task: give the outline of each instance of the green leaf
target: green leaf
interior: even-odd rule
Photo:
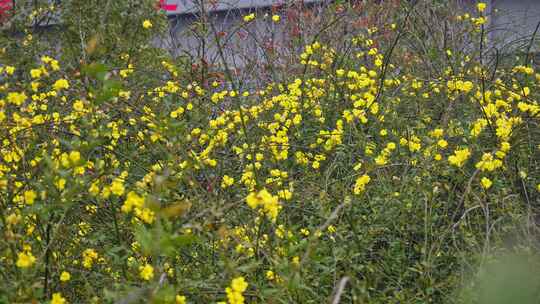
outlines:
[[[82,73],[89,77],[100,80],[100,81],[104,81],[109,71],[109,69],[105,64],[101,63],[93,63],[86,65],[81,68]]]

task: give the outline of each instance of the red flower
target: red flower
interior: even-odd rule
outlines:
[[[0,15],[8,14],[6,13],[13,8],[13,1],[11,0],[0,0]]]
[[[0,0],[0,24],[9,17],[9,10],[10,12],[13,8],[13,1],[11,0]]]
[[[178,6],[177,4],[167,4],[167,0],[159,0],[159,7],[164,10],[167,11],[176,11]],[[0,0],[1,1],[3,0]]]

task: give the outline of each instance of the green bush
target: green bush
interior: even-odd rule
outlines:
[[[260,13],[241,19],[234,30],[250,29],[251,23],[266,20],[294,29],[316,19],[324,21],[319,31],[305,31],[288,41],[302,51],[271,68],[275,78],[254,89],[247,89],[242,72],[227,65],[224,39],[205,18],[195,27],[215,42],[222,65],[208,65],[170,56],[150,42],[164,30],[166,18],[151,1],[63,1],[59,7],[28,8],[4,25],[0,58],[0,190],[0,225],[3,236],[0,245],[0,302],[101,303],[441,303],[477,302],[475,277],[479,267],[495,259],[499,251],[533,250],[536,245],[536,209],[540,200],[540,141],[538,92],[540,77],[523,57],[511,64],[494,64],[486,42],[485,13],[481,5],[470,15],[453,16],[452,6],[433,2],[352,5],[341,1],[324,7],[316,17],[295,6],[282,9],[300,19],[278,18]],[[27,25],[30,19],[51,11],[60,15],[56,28],[42,33]],[[447,34],[430,23],[439,21],[458,34],[441,46],[439,39]],[[363,12],[386,12],[387,20],[372,20]]]

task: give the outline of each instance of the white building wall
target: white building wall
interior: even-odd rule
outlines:
[[[242,21],[241,17],[249,12],[257,12],[258,16],[270,12],[269,8],[275,5],[289,5],[294,2],[290,0],[165,0],[165,4],[176,5],[176,10],[167,12],[171,21],[170,35],[164,45],[178,55],[192,56],[196,58],[204,58],[210,64],[217,64],[221,62],[212,34],[204,38],[196,37],[192,29],[199,15],[201,3],[205,4],[205,10],[218,31],[226,33],[231,36],[221,41],[226,41],[229,53],[225,54],[227,60],[232,66],[241,67],[254,64],[258,61],[264,61],[264,52],[260,44],[266,42],[270,39],[279,43],[284,32],[281,24],[273,24],[269,18],[259,19],[250,25],[250,33],[247,39],[242,38],[243,29],[236,33],[232,33]],[[486,12],[489,16],[488,36],[490,40],[490,46],[495,47],[503,54],[517,49],[526,50],[536,28],[540,21],[540,0],[481,0],[489,5]],[[465,10],[474,11],[475,4],[480,0],[458,0]],[[531,51],[540,53],[540,29],[532,46]],[[303,3],[321,5],[329,1],[313,0],[304,0]],[[249,37],[251,34],[256,34],[257,41]]]
[[[494,43],[503,52],[514,50],[517,48],[525,50],[528,46],[534,33],[536,28],[540,21],[540,0],[491,0],[491,11],[490,36]],[[531,50],[536,52],[540,51],[540,29],[537,34]]]
[[[205,4],[205,11],[210,12],[226,11],[232,9],[252,9],[272,6],[273,5],[284,5],[289,3],[292,1],[282,0],[166,0],[164,4],[171,5],[175,5],[177,6],[176,10],[167,11],[169,15],[188,14],[195,13],[200,11],[201,4]],[[303,3],[308,3],[319,2],[322,0],[304,0]]]
[[[200,15],[200,2],[196,0],[167,0],[166,5],[177,4],[177,9],[173,12],[168,12],[170,24],[169,36],[157,42],[160,46],[170,50],[174,54],[191,60],[196,63],[200,63],[201,57],[210,66],[222,65],[223,63],[210,22],[221,35],[219,42],[224,52],[225,61],[228,67],[233,70],[238,69],[250,73],[259,73],[264,70],[263,66],[272,65],[278,66],[287,64],[284,59],[293,57],[299,50],[293,50],[288,43],[290,26],[285,13],[281,10],[275,10],[283,19],[279,22],[273,22],[271,18],[274,13],[271,6],[283,4],[283,8],[293,5],[293,1],[260,0],[229,0],[215,1],[213,6],[210,0],[203,0],[208,5],[205,10],[208,19],[206,35],[202,35],[199,21]],[[315,10],[323,6],[322,1],[318,0],[304,0],[301,6],[308,10]],[[256,13],[257,18],[246,26],[242,19],[248,13]],[[307,25],[302,30],[308,32],[315,31],[319,27]],[[271,75],[258,75],[257,79],[263,79]]]

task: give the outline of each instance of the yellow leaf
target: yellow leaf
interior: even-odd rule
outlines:
[[[161,213],[164,217],[168,218],[172,218],[181,216],[186,213],[190,210],[192,204],[187,201],[183,201],[185,202],[177,202],[163,209]]]
[[[86,50],[87,54],[92,54],[96,49],[98,45],[99,39],[99,34],[96,34],[92,36],[88,42],[87,41]]]

